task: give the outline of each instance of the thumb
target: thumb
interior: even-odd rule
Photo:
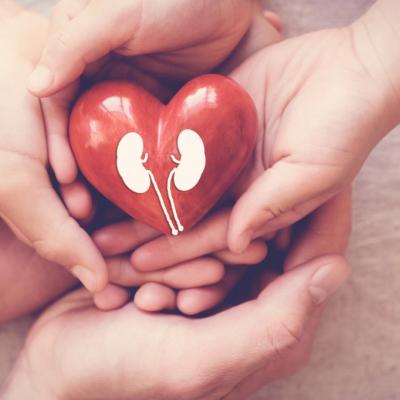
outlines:
[[[85,0],[72,1],[63,0],[56,8],[51,18],[48,37],[38,64],[28,79],[27,86],[32,93],[42,97],[51,95],[70,84],[80,77],[88,65],[98,60],[123,43],[125,39],[123,30],[117,34],[113,25],[113,20],[107,12],[100,12],[94,8],[96,2]]]
[[[265,365],[273,359],[282,356],[282,353],[302,342],[310,319],[321,306],[346,280],[350,272],[349,266],[344,258],[336,255],[317,258],[281,275],[264,289],[256,300],[242,304],[207,320],[210,326],[204,333],[215,346],[215,354],[221,354],[219,369],[223,373],[235,370],[232,363],[237,363],[241,372],[247,376]],[[216,333],[210,334],[214,329]]]
[[[339,191],[342,177],[335,168],[326,167],[322,165],[292,162],[288,157],[277,162],[256,179],[237,201],[232,210],[228,227],[228,245],[232,252],[243,252],[253,238],[274,231],[278,230],[293,224],[315,209],[334,195]]]
[[[105,263],[100,253],[88,235],[74,219],[70,217],[60,199],[51,186],[44,168],[40,165],[39,177],[32,183],[32,175],[26,176],[22,174],[16,177],[17,185],[6,192],[2,191],[1,216],[19,238],[36,250],[40,256],[65,267],[82,282],[89,291],[94,292],[102,290],[107,282],[107,271]],[[30,169],[32,173],[37,166],[32,165]]]

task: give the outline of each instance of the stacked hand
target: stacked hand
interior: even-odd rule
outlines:
[[[317,32],[271,46],[247,58],[255,50],[279,38],[269,25],[263,24],[253,2],[195,2],[174,2],[121,0],[113,3],[113,18],[99,12],[108,2],[62,1],[56,9],[40,61],[36,52],[23,76],[27,76],[34,62],[39,65],[27,83],[32,92],[50,97],[42,100],[51,164],[61,185],[66,205],[72,214],[84,218],[93,211],[89,195],[77,178],[76,167],[66,139],[66,116],[82,73],[91,80],[122,76],[137,80],[160,98],[167,98],[183,81],[218,66],[245,87],[256,103],[259,117],[259,138],[254,158],[231,191],[238,199],[232,210],[218,210],[191,231],[174,238],[162,236],[135,220],[105,227],[94,234],[95,246],[75,222],[67,233],[68,245],[79,238],[78,250],[71,260],[70,245],[49,253],[36,244],[35,235],[44,231],[45,245],[55,232],[38,222],[33,233],[24,224],[27,217],[17,220],[23,205],[12,202],[14,180],[3,188],[0,212],[15,231],[49,258],[70,266],[83,264],[96,273],[97,288],[105,287],[106,268],[97,249],[106,257],[110,284],[94,298],[98,307],[121,309],[105,314],[94,308],[93,300],[84,289],[71,294],[50,308],[35,325],[5,392],[11,398],[19,398],[24,387],[32,388],[37,398],[71,398],[93,396],[97,398],[245,398],[259,386],[290,373],[305,361],[326,300],[348,276],[348,266],[342,257],[349,233],[350,207],[349,185],[372,148],[398,121],[398,89],[378,58],[360,23],[342,29]],[[29,180],[38,164],[39,191],[33,190],[32,203],[44,194],[56,203],[59,214],[71,221],[50,185],[46,172],[46,154],[43,124],[34,98],[25,91],[22,97],[32,107],[37,135],[24,138],[15,148],[32,162]],[[241,304],[222,303],[239,281],[242,289],[247,281],[252,282],[250,300]],[[217,306],[220,312],[206,318],[190,319],[176,315],[158,315],[141,312],[177,309],[183,313],[196,314]],[[32,193],[24,173],[15,186]],[[5,154],[14,149],[14,141],[3,135]],[[129,288],[138,286],[133,303],[128,304]],[[269,240],[268,257],[259,267],[244,267],[262,261],[268,251],[264,240]],[[20,144],[35,137],[28,150]],[[292,224],[309,214],[300,226]],[[10,161],[8,173],[17,167]],[[21,122],[14,118],[9,127]],[[279,277],[271,271],[284,271]],[[234,68],[244,57],[249,59]],[[236,46],[247,30],[247,36]]]
[[[22,399],[28,392],[30,398],[43,400],[55,398],[172,399],[243,399],[268,382],[291,374],[306,362],[323,307],[328,297],[343,283],[349,272],[348,266],[341,256],[348,236],[350,224],[350,196],[344,194],[330,201],[315,213],[299,238],[291,243],[284,274],[278,277],[271,271],[277,266],[271,261],[253,277],[250,300],[201,319],[189,319],[181,316],[144,313],[130,303],[116,311],[104,313],[94,307],[92,298],[83,289],[72,293],[48,309],[37,322],[31,332],[14,370],[4,390],[2,399]],[[215,293],[223,293],[223,286],[214,286]],[[164,243],[164,252],[169,244]]]

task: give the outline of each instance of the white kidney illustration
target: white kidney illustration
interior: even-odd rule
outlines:
[[[126,186],[135,193],[144,193],[149,190],[151,183],[151,179],[147,169],[142,165],[148,160],[148,154],[146,153],[142,159],[144,146],[141,136],[135,132],[130,132],[123,136],[118,145],[117,150],[117,169]]]
[[[174,183],[177,189],[183,191],[188,191],[195,187],[199,181],[205,168],[206,162],[205,149],[204,144],[200,136],[194,131],[189,129],[185,129],[178,135],[177,146],[181,157],[179,161],[173,156],[171,156],[172,160],[178,165],[174,170]]]
[[[130,132],[124,135],[118,144],[116,162],[117,170],[125,185],[132,191],[139,194],[147,193],[152,183],[156,193],[163,212],[173,235],[177,235],[179,231],[183,231],[184,228],[179,219],[173,198],[171,186],[173,181],[176,188],[181,191],[187,191],[193,189],[198,183],[204,171],[206,165],[205,146],[200,136],[194,130],[186,129],[179,134],[177,142],[177,146],[180,156],[179,160],[172,155],[171,158],[177,165],[169,174],[167,182],[167,191],[170,204],[177,227],[175,227],[169,214],[153,173],[144,166],[148,159],[148,152],[143,155],[144,147],[142,136],[135,132]]]
[[[173,214],[179,231],[185,230],[178,216],[172,194],[171,183],[173,181],[177,189],[181,191],[187,191],[193,189],[198,183],[204,171],[206,163],[205,148],[204,144],[200,136],[194,131],[190,129],[185,129],[179,134],[177,142],[177,147],[181,156],[180,160],[176,159],[173,155],[171,157],[172,161],[178,165],[170,172],[167,183],[167,191]]]
[[[117,158],[116,163],[118,172],[123,181],[128,188],[135,193],[142,194],[148,191],[152,183],[169,226],[173,235],[177,235],[178,231],[175,227],[169,215],[160,191],[153,175],[151,171],[145,168],[143,164],[147,162],[148,158],[148,153],[145,153],[144,157],[142,158],[144,148],[142,136],[135,132],[129,132],[122,137],[117,147]]]

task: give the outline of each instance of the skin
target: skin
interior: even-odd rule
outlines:
[[[111,398],[116,399],[132,398],[139,399],[157,398],[170,399],[246,399],[262,385],[291,374],[306,362],[323,307],[327,300],[349,275],[349,267],[342,255],[350,230],[350,196],[346,193],[329,202],[312,216],[299,238],[291,244],[283,274],[277,277],[272,271],[274,264],[270,262],[256,271],[250,287],[249,300],[238,305],[230,306],[210,316],[197,319],[174,315],[144,313],[130,303],[116,311],[105,313],[95,308],[91,296],[84,290],[73,292],[49,308],[33,327],[18,361],[1,394],[1,398],[7,400],[25,397],[28,392],[31,399]]]
[[[271,24],[267,24],[255,0],[214,2],[210,0],[199,2],[189,2],[178,0],[166,2],[159,0],[146,1],[136,0],[119,0],[113,3],[112,11],[103,12],[111,6],[107,0],[98,1],[82,0],[62,0],[56,6],[50,21],[50,28],[44,48],[36,69],[28,81],[28,87],[34,94],[42,97],[57,94],[74,84],[82,74],[104,80],[104,73],[109,77],[123,77],[138,81],[153,94],[164,100],[170,97],[176,87],[197,75],[214,70],[235,50],[229,61],[235,65],[259,48],[260,36],[264,36],[271,42],[279,39],[279,35]],[[69,185],[76,180],[77,168],[67,141],[66,123],[62,129],[50,129],[54,134],[49,144],[50,162],[60,183]],[[64,110],[64,123],[68,118]]]
[[[62,300],[46,313],[33,330],[18,363],[2,394],[3,398],[17,398],[28,394],[41,399],[58,397],[73,398],[90,395],[118,398],[133,396],[137,398],[153,398],[165,393],[172,398],[210,398],[210,393],[217,398],[232,397],[253,392],[259,385],[290,373],[293,367],[302,364],[308,352],[319,316],[320,306],[348,276],[348,266],[339,254],[343,251],[343,240],[348,234],[348,224],[339,224],[344,230],[342,234],[322,241],[315,240],[322,226],[323,233],[332,228],[334,222],[340,220],[331,208],[323,208],[324,213],[315,215],[315,222],[311,223],[300,239],[293,243],[289,254],[294,264],[285,263],[286,273],[271,283],[274,277],[268,272],[262,280],[263,284],[269,284],[254,300],[201,320],[193,320],[182,317],[144,314],[130,304],[112,313],[102,313],[93,306],[93,299],[84,291],[74,293]],[[159,359],[159,352],[154,347],[154,339],[148,332],[155,332],[162,337],[168,351],[162,361],[161,366],[162,371],[168,371],[168,367],[183,350],[175,339],[181,335],[186,338],[184,352],[191,355],[192,364],[185,365],[183,369],[170,374],[152,376],[155,368],[143,369],[143,360]],[[208,287],[210,294],[222,298],[229,290],[238,274],[227,274],[223,282]],[[99,357],[98,362],[83,365],[81,355],[83,351],[95,357]],[[340,216],[347,215],[348,201],[346,195],[339,203]],[[60,354],[56,364],[65,366],[64,374],[58,374],[54,361],[54,354]],[[112,334],[117,324],[126,335],[116,338]],[[113,351],[98,352],[97,340]],[[118,364],[115,376],[110,374],[109,365]],[[204,357],[211,352],[219,355],[217,361]],[[220,257],[232,257],[222,247]],[[139,381],[152,383],[151,387],[138,386]],[[205,343],[208,347],[206,352],[199,348],[198,343]],[[140,372],[144,379],[132,380],[131,374],[138,377]],[[277,358],[276,367],[272,370],[270,361]],[[86,336],[90,341],[82,337],[82,331],[92,332]],[[237,322],[240,318],[242,327],[236,332]],[[237,349],[237,357],[232,358],[232,348]],[[121,300],[114,290],[116,303]],[[93,393],[94,381],[99,392]],[[62,329],[64,340],[58,341]],[[81,366],[85,370],[85,374],[78,373]],[[217,339],[209,343],[208,336]],[[265,331],[269,339],[265,345]],[[254,294],[258,293],[260,288],[254,288]],[[210,368],[217,373],[209,375]],[[122,358],[127,360],[127,364],[121,363]],[[328,225],[322,224],[327,217]],[[105,329],[98,329],[103,323]],[[54,373],[54,379],[47,378]],[[126,351],[132,351],[131,357]]]
[[[253,164],[236,189],[239,199],[233,211],[228,230],[228,243],[231,251],[242,252],[252,239],[267,231],[271,232],[292,224],[338,193],[350,183],[377,142],[399,122],[398,103],[400,82],[399,67],[398,22],[392,15],[398,15],[399,7],[395,0],[379,0],[366,15],[347,28],[326,30],[305,35],[274,46],[246,61],[233,75],[252,95],[258,107],[259,119],[259,145]],[[77,53],[80,59],[91,55],[70,32],[71,28],[80,26],[79,18],[56,30],[57,34],[49,40],[39,65],[51,70],[51,78],[39,88],[33,76],[30,88],[37,94],[49,94],[73,80],[65,78],[69,73],[73,78],[79,71],[71,74],[69,66],[61,67],[61,72],[56,72],[55,65],[61,65],[72,47],[80,49]],[[58,43],[60,37],[67,37],[66,50]],[[128,49],[135,54],[135,48],[128,39]],[[154,42],[147,45],[153,51]],[[167,74],[168,68],[160,69]],[[88,7],[94,6],[90,1]]]
[[[0,185],[0,216],[20,240],[34,249],[45,259],[63,266],[76,275],[93,291],[102,289],[107,281],[107,271],[103,258],[86,232],[71,218],[52,185],[47,172],[47,156],[46,133],[40,100],[30,94],[24,84],[39,56],[46,33],[47,23],[40,16],[24,11],[13,3],[2,3],[3,18],[0,22],[0,46],[2,50],[0,65],[0,87],[3,93],[8,93],[1,100],[0,109],[2,124],[0,131],[0,168],[2,179]],[[89,274],[91,270],[96,271],[96,280]]]
[[[196,3],[176,1],[167,3],[154,1],[144,5],[139,0],[119,0],[111,13],[99,12],[108,7],[106,2],[90,1],[62,1],[57,5],[51,18],[48,36],[36,72],[28,79],[28,88],[35,94],[57,96],[57,104],[47,104],[47,98],[42,99],[45,121],[57,114],[57,121],[47,123],[49,160],[62,189],[63,198],[72,216],[87,218],[93,211],[89,194],[77,177],[77,168],[67,140],[67,114],[79,76],[84,73],[92,82],[106,78],[125,78],[139,81],[145,88],[161,99],[169,98],[177,86],[196,75],[212,70],[226,59],[221,68],[226,72],[260,48],[279,40],[280,36],[274,26],[279,26],[279,19],[270,13],[267,20],[255,1],[223,1],[218,3],[212,2]],[[151,299],[158,298],[154,285],[141,288],[135,299],[146,310],[155,309]],[[164,29],[168,28],[165,21],[181,28],[177,35],[163,34],[161,39],[154,36],[154,26],[159,20]],[[109,295],[113,297],[122,291],[112,285],[96,296],[96,302],[105,306]],[[44,90],[37,87],[43,77],[43,67],[56,71],[50,86]],[[162,289],[169,299],[168,304],[173,305],[174,291]],[[82,198],[89,199],[85,208],[79,206]],[[180,16],[185,11],[185,20],[183,25]],[[91,37],[89,48],[87,44],[88,32]],[[190,29],[196,20],[196,30]],[[142,9],[143,13],[138,13],[137,9]],[[140,26],[137,19],[141,15]],[[129,22],[121,24],[127,18]]]
[[[398,19],[394,19],[400,12],[399,3],[391,0],[383,0],[377,2],[367,14],[348,27],[315,32],[283,42],[262,51],[247,60],[232,74],[233,78],[245,87],[254,99],[258,109],[259,123],[259,141],[252,167],[236,188],[236,194],[240,196],[233,209],[228,228],[228,246],[233,251],[243,251],[252,238],[290,225],[303,217],[347,186],[359,171],[368,155],[375,146],[400,120],[399,106],[400,80],[399,70]]]
[[[232,78],[241,84],[252,96],[257,108],[259,120],[259,138],[253,161],[232,190],[238,199],[230,216],[227,231],[227,245],[231,251],[241,253],[254,237],[271,237],[278,231],[301,219],[351,183],[369,153],[381,138],[391,130],[399,120],[399,69],[391,68],[397,58],[390,60],[390,54],[400,54],[393,51],[397,43],[391,24],[387,26],[388,15],[382,20],[382,11],[373,10],[347,28],[319,31],[275,44],[258,52],[244,62],[231,73]],[[158,269],[172,261],[168,257],[162,260],[163,254],[149,254],[149,243],[133,252],[132,261],[136,268],[146,270]],[[398,3],[388,1],[376,3],[388,14],[398,8]],[[374,49],[387,48],[386,59]],[[209,229],[210,247],[214,244],[213,231]],[[382,39],[381,31],[386,33]]]
[[[47,173],[48,161],[46,128],[50,120],[43,120],[42,114],[43,104],[26,90],[24,83],[38,59],[47,31],[47,21],[38,15],[25,11],[11,2],[3,2],[0,8],[0,41],[2,52],[0,59],[0,87],[6,95],[0,103],[2,126],[0,130],[0,169],[2,177],[0,185],[0,244],[2,250],[0,256],[0,323],[39,309],[77,285],[78,281],[59,265],[66,266],[70,271],[76,263],[90,265],[106,279],[109,271],[111,284],[119,284],[121,277],[120,269],[129,264],[129,258],[121,256],[108,259],[106,263],[88,235],[70,216],[51,183]],[[157,284],[165,283],[174,289],[189,289],[217,283],[224,277],[224,260],[208,257],[194,262],[186,262],[156,274],[139,273],[132,270],[128,277],[130,286],[135,287],[150,282]],[[77,210],[85,215],[91,201],[85,194],[85,190],[77,183],[63,187],[64,197],[68,208]],[[103,309],[111,309],[127,302],[129,292],[112,285],[95,298],[96,304]],[[47,109],[51,111],[57,126],[60,108],[69,96],[68,89],[45,101]],[[155,233],[143,225],[135,238],[138,244],[153,237]],[[209,305],[200,298],[187,309],[205,310]],[[265,256],[265,251],[256,250],[259,261]],[[250,264],[254,262],[254,252],[250,250],[248,260]],[[151,291],[150,298],[145,305],[152,307]],[[83,279],[92,290],[96,287]],[[143,295],[149,297],[145,288]],[[105,283],[97,282],[102,287]]]
[[[96,305],[103,310],[118,308],[129,300],[129,291],[121,289],[120,285],[131,288],[143,286],[141,292],[136,294],[134,301],[149,311],[158,311],[166,308],[171,309],[175,308],[175,290],[181,297],[195,289],[200,295],[183,308],[190,314],[206,310],[222,300],[221,295],[211,304],[206,293],[203,297],[202,292],[207,293],[209,285],[215,285],[225,279],[225,269],[222,258],[203,257],[193,261],[184,262],[156,272],[141,272],[131,268],[129,256],[106,257],[107,266],[112,284],[108,287],[107,291],[95,296]],[[0,241],[2,250],[0,256],[0,323],[13,319],[40,309],[49,303],[57,299],[66,292],[78,286],[79,282],[63,268],[42,258],[30,247],[19,241],[5,223],[0,222]],[[265,256],[265,245],[262,244],[249,251],[244,257],[244,263],[249,264],[261,261]],[[173,302],[166,304],[163,297],[160,307],[158,291],[152,290],[154,286],[160,285],[163,291],[168,290],[173,294]]]
[[[0,149],[2,153],[0,168],[3,178],[0,187],[0,215],[17,237],[40,255],[39,260],[46,259],[46,267],[56,266],[54,276],[58,276],[59,264],[65,267],[76,276],[94,293],[103,290],[97,300],[104,309],[116,304],[116,299],[126,299],[126,292],[113,288],[104,289],[108,279],[106,263],[90,238],[71,216],[85,220],[93,211],[92,200],[85,187],[76,177],[75,162],[66,145],[66,122],[68,109],[77,89],[75,80],[54,95],[40,101],[26,90],[24,83],[38,61],[47,36],[48,26],[46,19],[20,9],[13,1],[4,1],[0,7],[0,40],[3,52],[0,63],[0,86],[3,91],[10,94],[1,105],[2,117],[2,128],[0,132]],[[243,10],[233,9],[232,24],[221,26],[217,37],[207,47],[207,41],[203,39],[203,47],[195,47],[185,56],[185,49],[179,56],[188,60],[203,52],[210,54],[202,68],[211,68],[219,63],[246,33],[250,25],[259,25],[252,22],[253,3],[249,3],[244,7],[250,15],[240,27],[234,27],[234,21]],[[161,95],[165,88],[152,77],[125,63],[102,60],[108,62],[88,66],[87,71],[93,80],[111,76],[107,68],[114,70],[112,77],[141,77],[147,86]],[[48,162],[51,163],[60,182],[65,184],[61,186],[64,205],[53,188],[47,173]],[[210,275],[214,283],[221,275],[222,263],[216,259],[211,269],[209,261],[207,271],[214,271]],[[35,303],[28,307],[18,306],[2,318],[6,319],[32,309]],[[43,304],[56,296],[56,292],[46,290],[37,304]],[[4,276],[17,276],[7,270],[18,263],[18,256],[15,263],[13,259],[3,267]],[[245,56],[249,49],[247,45],[236,49],[239,58]],[[62,11],[52,19],[50,32],[54,31]],[[60,288],[60,294],[76,280],[67,278],[68,283]],[[7,292],[7,302],[14,298],[14,293]],[[200,286],[204,284],[203,275],[199,281]],[[176,42],[178,48],[187,44]],[[155,62],[152,57],[148,57],[150,64]],[[13,76],[16,80],[9,80],[8,76]],[[222,52],[213,52],[214,47]],[[210,26],[203,33],[208,34]],[[66,275],[61,273],[60,281]],[[23,119],[20,112],[24,108]],[[107,294],[111,296],[107,304]],[[10,136],[15,130],[18,134]],[[197,70],[193,69],[191,73],[195,74]],[[118,12],[114,21],[118,20]],[[168,58],[168,52],[163,55]]]

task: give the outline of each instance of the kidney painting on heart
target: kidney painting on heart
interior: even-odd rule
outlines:
[[[146,223],[165,233],[175,235],[190,228],[201,219],[220,198],[237,177],[250,157],[255,144],[257,121],[255,107],[249,95],[234,81],[218,75],[206,75],[188,82],[166,106],[141,87],[126,81],[111,81],[98,84],[82,95],[75,105],[70,118],[70,142],[81,171],[92,185],[107,198],[133,217]]]

